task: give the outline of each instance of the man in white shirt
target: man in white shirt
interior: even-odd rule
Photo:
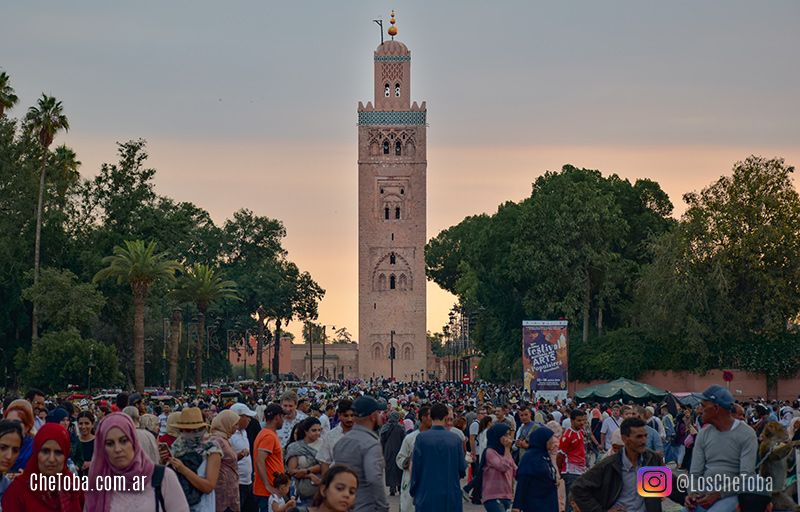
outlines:
[[[611,448],[611,437],[614,431],[618,430],[622,421],[620,417],[620,407],[618,404],[614,404],[612,408],[612,415],[605,420],[603,422],[601,429],[601,444],[608,452]]]
[[[325,407],[318,419],[319,419],[323,430],[322,437],[324,437],[329,433],[331,429],[330,424],[330,420],[334,413],[335,409],[332,403],[328,403]]]
[[[165,403],[162,407],[162,413],[158,416],[159,424],[159,437],[165,435],[166,435],[167,419],[170,414],[171,410],[170,405]]]
[[[252,418],[257,414],[243,403],[236,403],[231,406],[230,410],[240,416],[239,422],[237,424],[237,430],[233,433],[229,439],[231,446],[237,455],[239,478],[240,510],[244,511],[250,509],[255,506],[252,491],[252,478],[253,464],[251,455],[249,450],[250,446],[246,428]]]
[[[330,466],[334,464],[333,454],[336,443],[346,434],[351,431],[354,425],[354,412],[352,409],[352,401],[348,400],[340,400],[338,407],[338,411],[340,422],[336,427],[330,430],[327,436],[322,439],[323,442],[317,453],[317,461],[320,462],[322,470],[320,474],[324,474]]]
[[[263,423],[264,419],[264,412],[266,408],[264,404],[264,400],[260,398],[259,398],[257,402],[258,405],[255,408],[255,412],[256,416],[255,416],[259,423]]]

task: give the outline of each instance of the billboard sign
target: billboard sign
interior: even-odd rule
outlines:
[[[557,399],[562,400],[566,398],[567,392],[568,365],[567,332],[568,321],[564,320],[552,321],[539,321],[525,320],[523,324],[523,376],[525,389],[529,390],[537,399],[541,397],[552,401]]]

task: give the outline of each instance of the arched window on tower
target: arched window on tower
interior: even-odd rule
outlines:
[[[384,141],[383,149],[383,153],[386,155],[390,154],[389,153],[390,147],[388,140],[386,141]]]
[[[394,290],[395,288],[396,290],[396,277],[393,275],[391,275],[390,278],[390,289]]]
[[[378,280],[378,287],[379,291],[385,291],[386,289],[386,277],[384,274],[380,274]]]
[[[385,97],[390,97],[390,86],[387,82],[385,85]]]
[[[392,265],[396,264],[396,257],[395,253],[391,253],[390,256],[390,264]]]
[[[405,274],[401,274],[399,278],[399,289],[403,291],[407,290],[407,279]]]
[[[400,97],[401,93],[400,92],[400,85],[398,82],[395,86],[395,93],[396,97]]]
[[[374,349],[373,354],[373,358],[377,360],[381,359],[382,357],[381,353],[382,353],[380,346],[375,346]]]
[[[390,210],[388,206],[384,209],[385,220],[389,220],[390,218]]]
[[[395,219],[400,219],[400,207],[396,207],[395,210]]]
[[[395,145],[395,155],[397,156],[401,156],[401,151],[402,149],[401,142],[398,140]]]
[[[411,349],[410,347],[405,347],[404,352],[404,359],[409,360],[413,359],[412,358]]]

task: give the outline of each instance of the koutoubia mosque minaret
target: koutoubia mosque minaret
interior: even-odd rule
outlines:
[[[392,39],[381,43],[374,53],[374,103],[358,104],[359,292],[359,371],[361,378],[393,378],[405,381],[426,379],[428,375],[429,346],[426,335],[426,284],[424,254],[426,236],[426,105],[411,102],[410,87],[411,53],[403,43],[394,40],[397,30],[393,11],[388,32]]]

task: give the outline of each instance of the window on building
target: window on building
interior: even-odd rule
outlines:
[[[402,196],[403,194],[404,196],[404,190],[402,187],[400,192]]]
[[[390,289],[394,290],[395,288],[396,290],[396,278],[393,274],[391,277],[390,275]]]
[[[384,190],[382,187],[380,190],[380,194],[384,194]]]
[[[387,221],[390,217],[390,211],[389,207],[386,207],[384,210],[385,218]]]
[[[387,82],[387,84],[385,84],[385,97],[390,97],[390,86]]]
[[[391,253],[390,256],[390,264],[394,265],[395,263],[396,265],[396,258],[395,253]]]
[[[400,92],[400,85],[398,82],[395,86],[395,93],[396,97],[400,97],[401,93]]]
[[[395,145],[395,155],[397,156],[401,156],[401,152],[402,148],[401,146],[401,142],[398,140]]]
[[[388,141],[384,141],[383,153],[387,155],[389,154],[390,146]]]
[[[395,219],[400,219],[400,208],[398,207],[396,208],[395,209]]]

